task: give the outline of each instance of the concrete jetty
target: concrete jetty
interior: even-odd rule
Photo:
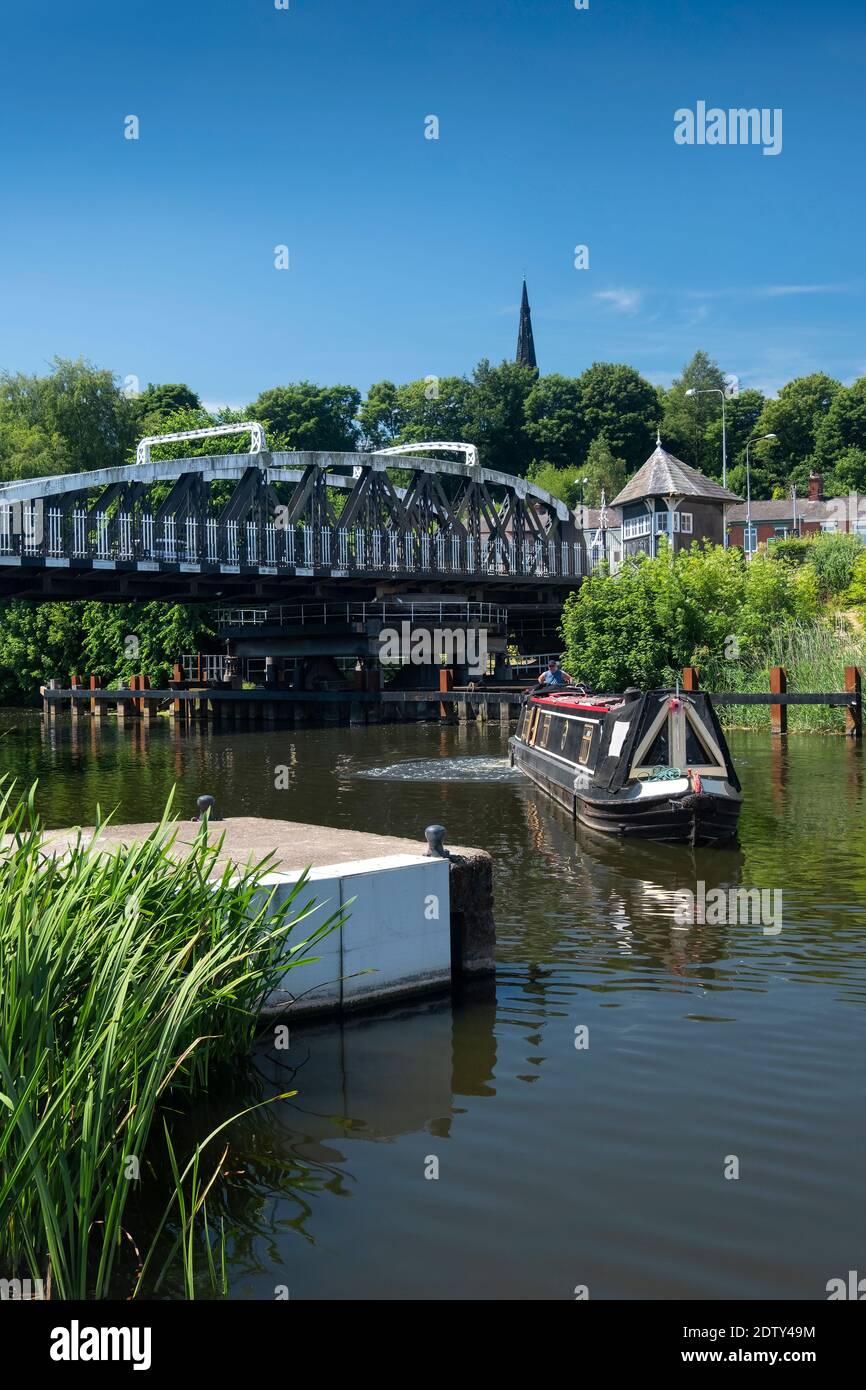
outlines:
[[[430,826],[418,840],[258,817],[233,817],[209,822],[207,832],[211,842],[222,841],[215,873],[229,865],[240,869],[271,856],[262,888],[273,892],[276,905],[284,901],[306,869],[309,882],[298,898],[299,910],[315,899],[315,908],[294,934],[293,946],[339,908],[347,907],[346,921],[310,951],[318,960],[287,972],[284,983],[263,1005],[264,1016],[340,1013],[448,987],[454,979],[493,972],[495,943],[492,861],[486,850],[443,845],[443,828]],[[157,822],[128,825],[109,824],[100,830],[97,843],[107,851],[142,840],[157,827]],[[45,832],[43,843],[47,852],[62,853],[80,834],[86,842],[94,837],[93,826]],[[201,830],[199,822],[179,822],[172,854],[187,855]]]

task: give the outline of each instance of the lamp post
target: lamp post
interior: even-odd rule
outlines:
[[[586,526],[585,491],[585,487],[589,481],[588,477],[581,477],[578,475],[575,480],[580,486],[580,497],[582,520],[584,527]]]
[[[722,402],[722,486],[727,487],[726,427],[726,418],[725,409],[726,393],[723,388],[688,388],[685,393],[686,397],[696,397],[703,394],[720,394]],[[723,547],[727,548],[728,543],[727,528],[725,521],[723,507]]]
[[[777,440],[777,434],[769,433],[764,435],[752,437],[746,444],[746,475],[747,497],[746,529],[744,537],[744,544],[747,537],[751,539],[751,505],[750,482],[750,444],[768,440]],[[750,557],[753,552],[749,550],[746,554]]]
[[[722,446],[722,462],[723,466],[722,477],[722,486],[727,486],[726,432],[726,423],[725,406],[726,394],[723,388],[708,388],[702,389],[690,388],[685,391],[686,397],[695,397],[705,394],[720,394],[722,401],[722,423],[723,427]]]

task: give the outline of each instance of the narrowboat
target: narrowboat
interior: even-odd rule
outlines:
[[[740,783],[710,698],[706,693],[676,690],[628,691],[618,695],[588,695],[578,687],[532,691],[524,702],[516,735],[509,740],[510,762],[587,827],[601,832],[695,845],[735,844],[742,797]]]

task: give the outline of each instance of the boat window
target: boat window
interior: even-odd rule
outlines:
[[[552,716],[549,714],[544,714],[541,737],[536,741],[543,747],[547,747],[547,742],[550,729]]]
[[[713,764],[716,760],[698,737],[691,724],[687,722],[686,737],[686,762],[690,765]]]
[[[644,764],[648,766],[670,766],[668,728],[667,719],[662,726],[643,760]]]
[[[584,726],[580,747],[578,761],[582,764],[586,764],[589,758],[592,744],[593,732],[593,726],[588,724]]]
[[[569,720],[563,719],[562,722],[563,727],[560,745],[560,753],[564,752],[566,747],[570,730]]]

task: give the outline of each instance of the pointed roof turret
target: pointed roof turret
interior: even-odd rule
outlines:
[[[524,278],[523,282],[516,356],[516,362],[536,369],[537,365],[526,282]]]
[[[666,451],[662,445],[659,431],[655,450],[614,499],[612,505],[618,507],[626,503],[653,496],[672,496],[700,498],[724,502],[738,502],[740,498],[720,484]]]

